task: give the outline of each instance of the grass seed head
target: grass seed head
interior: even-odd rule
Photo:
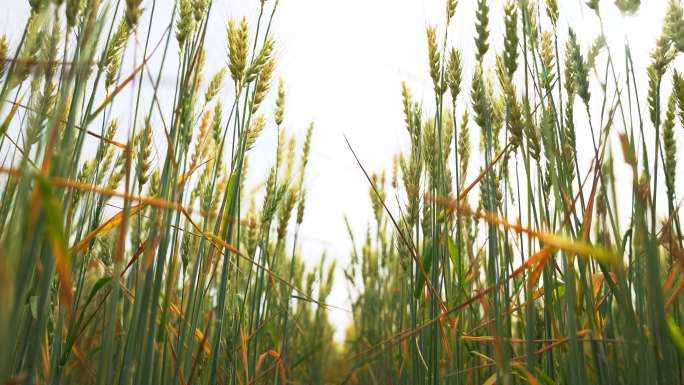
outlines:
[[[107,49],[102,66],[106,71],[105,85],[107,89],[114,84],[118,75],[121,64],[123,52],[125,50],[126,44],[129,38],[131,30],[125,19],[122,19],[117,28],[117,29],[110,42]]]
[[[476,14],[476,35],[475,39],[476,51],[476,58],[477,62],[481,63],[489,47],[488,38],[489,40],[489,32],[488,28],[489,18],[489,8],[487,0],[478,0]]]
[[[3,78],[7,69],[7,63],[9,48],[9,43],[5,34],[0,37],[0,79]]]
[[[412,104],[411,93],[405,81],[402,81],[401,85],[402,87],[402,101],[403,105],[404,117],[407,129],[411,133],[412,108]]]
[[[534,121],[532,114],[527,109],[525,112],[525,123],[524,128],[526,141],[529,152],[531,157],[538,162],[540,158],[541,148],[539,133]]]
[[[441,85],[441,71],[440,66],[441,66],[439,49],[437,44],[436,37],[436,30],[434,26],[429,26],[426,31],[427,33],[428,51],[428,55],[430,71],[430,75],[433,81],[435,92],[436,94],[441,95],[443,91]]]
[[[278,220],[277,235],[279,240],[283,240],[287,233],[288,226],[293,209],[298,200],[299,192],[298,188],[295,186],[287,191],[283,204],[280,207],[278,215]]]
[[[67,28],[70,30],[74,28],[85,7],[86,0],[66,0],[66,8]]]
[[[274,41],[270,38],[265,41],[258,55],[253,60],[250,66],[247,70],[246,75],[246,82],[250,82],[254,81],[261,72],[263,67],[269,62],[272,56]]]
[[[275,60],[272,56],[262,68],[260,73],[257,79],[256,88],[254,92],[254,99],[252,105],[252,113],[255,114],[267,94],[270,88],[271,79],[275,68]]]
[[[209,7],[210,0],[195,0],[194,7],[193,5],[194,15],[195,20],[198,24],[200,22],[206,13],[208,11]]]
[[[222,85],[225,74],[225,68],[221,68],[214,76],[210,82],[205,95],[205,102],[208,103],[219,93]]]
[[[462,74],[462,69],[461,54],[459,50],[453,48],[450,52],[449,58],[447,66],[446,77],[447,84],[451,93],[452,103],[455,105],[458,96],[461,90]],[[406,107],[406,101],[405,104]]]
[[[447,18],[447,23],[452,19],[455,14],[455,12],[458,2],[458,0],[446,0]]]
[[[550,32],[546,31],[542,33],[541,46],[541,53],[543,69],[543,75],[542,75],[545,88],[549,89],[553,83],[555,78],[554,71],[555,48],[554,43],[553,36]]]
[[[176,24],[176,36],[179,48],[182,51],[184,51],[186,42],[190,36],[194,28],[193,7],[192,0],[179,0],[179,18]]]
[[[639,0],[615,0],[615,4],[620,10],[622,12],[626,14],[632,14],[638,11],[641,1]]]
[[[464,181],[467,176],[467,172],[469,161],[470,163],[471,141],[469,131],[469,116],[467,111],[465,111],[462,117],[459,131],[458,144],[458,150],[460,171],[460,179],[462,186],[464,183]]]
[[[298,202],[297,215],[296,222],[299,226],[303,221],[305,211],[306,195],[306,190],[300,190],[299,198]]]
[[[249,150],[254,146],[254,144],[262,132],[266,122],[265,116],[261,114],[256,116],[256,117],[252,122],[249,128],[247,133],[246,144],[246,149]]]
[[[138,25],[139,19],[143,11],[141,7],[142,0],[126,0],[126,4],[125,19],[129,28],[132,30]]]
[[[151,165],[152,137],[152,128],[149,117],[145,119],[145,124],[144,128],[140,133],[138,139],[138,156],[136,157],[137,163],[137,169],[136,171],[140,188],[146,184],[149,178],[149,174]]]
[[[547,15],[555,28],[557,25],[558,20],[559,16],[559,12],[557,0],[547,0],[546,3],[546,9]]]
[[[519,41],[518,36],[517,7],[515,2],[511,0],[507,2],[504,9],[505,17],[504,57],[505,66],[510,77],[513,77],[513,75],[517,69],[518,63],[518,45]]]
[[[242,84],[247,59],[249,39],[247,20],[243,18],[239,25],[233,20],[229,20],[228,32],[229,54],[229,68],[233,79],[236,84]]]
[[[280,78],[278,84],[278,90],[276,102],[275,121],[277,126],[281,126],[283,122],[284,117],[285,99],[285,87],[284,82],[282,78]]]
[[[663,132],[662,130],[664,150],[665,160],[664,164],[666,187],[671,198],[674,198],[674,192],[676,169],[677,146],[674,132],[677,103],[676,93],[673,91],[669,97],[665,119],[663,123]]]
[[[590,95],[589,88],[588,72],[574,31],[570,28],[569,33],[569,47],[571,50],[571,58],[572,68],[574,69],[574,73],[573,77],[575,82],[574,88],[585,103],[585,104],[589,102]]]
[[[290,182],[292,175],[294,168],[295,155],[296,141],[293,135],[288,142],[288,149],[286,162],[285,175],[285,180]]]
[[[303,191],[303,187],[305,172],[309,161],[309,157],[311,148],[311,142],[314,125],[312,121],[308,127],[303,146],[300,166],[299,173],[299,189]]]
[[[681,75],[680,72],[675,70],[673,74],[673,92],[675,93],[677,101],[678,113],[680,125],[684,127],[684,79]]]

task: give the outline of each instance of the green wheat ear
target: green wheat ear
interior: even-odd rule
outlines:
[[[454,17],[456,8],[458,4],[458,0],[446,0],[446,4],[447,24],[448,24],[453,17]]]
[[[192,0],[179,0],[179,17],[176,24],[176,37],[180,51],[185,51],[185,45],[191,34],[195,26],[195,22],[193,14],[193,7]]]
[[[254,94],[254,98],[252,106],[252,114],[255,114],[270,89],[272,76],[275,69],[275,57],[270,57],[262,67],[256,81],[256,88]]]
[[[615,0],[615,4],[620,10],[622,12],[626,14],[629,14],[637,12],[640,6],[641,1],[639,0]]]
[[[215,96],[219,93],[222,86],[226,71],[224,66],[217,71],[210,82],[205,93],[205,103],[211,102]]]
[[[505,113],[505,120],[508,131],[511,135],[510,141],[513,152],[519,146],[522,141],[523,131],[522,110],[518,101],[514,84],[505,62],[505,58],[497,55],[497,75],[503,94]]]
[[[149,118],[146,118],[144,128],[138,135],[138,156],[136,157],[137,163],[137,173],[139,185],[141,189],[148,181],[151,164],[152,139],[152,127]]]
[[[467,110],[463,114],[460,125],[458,141],[458,146],[459,164],[460,168],[459,172],[461,177],[460,179],[461,183],[460,189],[463,189],[464,182],[467,177],[467,171],[470,159],[471,146],[469,128],[469,116]]]
[[[461,52],[453,47],[450,52],[446,73],[446,82],[451,94],[453,104],[455,105],[458,96],[461,91],[462,71]],[[404,96],[405,115],[407,115],[407,106],[410,113],[410,95],[408,95],[408,100]],[[406,87],[403,83],[402,87]]]
[[[143,11],[141,7],[142,0],[126,0],[126,4],[125,19],[130,29],[133,30],[137,25],[140,17]]]
[[[5,34],[0,37],[0,79],[3,78],[7,69],[7,62],[9,47],[9,42]]]
[[[570,28],[569,33],[569,45],[572,67],[574,71],[573,78],[575,82],[574,88],[585,104],[588,103],[590,97],[588,75],[587,69],[574,31]]]
[[[430,75],[433,81],[434,88],[436,95],[441,95],[443,92],[441,84],[441,69],[440,54],[436,39],[436,31],[435,27],[430,26],[426,30],[428,46],[428,56],[430,72]]]
[[[119,24],[115,33],[109,45],[103,62],[102,67],[106,69],[106,73],[105,86],[108,88],[114,85],[119,72],[120,64],[121,66],[122,55],[130,35],[131,28],[125,19],[122,19]]]
[[[510,0],[506,4],[504,9],[505,17],[504,57],[504,61],[508,74],[508,76],[512,78],[517,69],[518,63],[518,45],[519,41],[518,36],[517,7],[514,1]]]
[[[676,109],[677,107],[677,97],[676,92],[672,92],[668,100],[668,104],[665,119],[663,123],[663,140],[665,160],[664,164],[665,170],[665,180],[668,193],[669,199],[674,199],[675,195],[675,186],[676,166],[677,146],[674,133]]]
[[[559,12],[557,0],[548,0],[544,3],[546,3],[546,9],[547,15],[551,21],[555,29],[557,26],[559,16]]]
[[[227,36],[228,34],[229,56],[229,67],[233,81],[238,85],[242,83],[247,60],[249,38],[247,21],[244,17],[238,25],[232,18],[229,22]]]
[[[276,103],[276,108],[274,116],[276,125],[280,127],[283,123],[285,108],[285,86],[284,82],[282,78],[280,78],[278,83],[278,87]]]
[[[488,38],[489,40],[489,32],[488,28],[489,18],[489,8],[487,0],[478,0],[476,14],[476,32],[475,43],[477,51],[476,54],[476,58],[477,62],[481,63],[489,47]]]

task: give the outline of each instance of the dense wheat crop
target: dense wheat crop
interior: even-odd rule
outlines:
[[[682,383],[681,289],[683,285],[681,215],[678,195],[677,144],[684,121],[684,83],[677,69],[683,34],[682,6],[670,0],[658,44],[649,52],[632,52],[629,46],[607,46],[601,9],[617,6],[625,18],[639,10],[639,1],[586,1],[584,21],[602,26],[590,47],[583,47],[575,32],[584,25],[565,25],[561,2],[505,1],[502,20],[490,19],[490,2],[477,0],[475,14],[461,14],[457,1],[446,1],[443,25],[427,27],[426,68],[434,84],[431,96],[417,100],[405,84],[402,91],[408,149],[398,154],[386,172],[367,174],[374,217],[364,239],[353,239],[352,264],[345,269],[347,279],[363,289],[353,305],[354,324],[348,335],[349,382],[424,384],[665,384]],[[475,22],[474,58],[464,57],[456,47],[467,44],[449,34],[454,23]],[[489,29],[496,24],[504,33],[501,51],[494,51]],[[649,68],[634,68],[633,55],[649,56]],[[464,63],[473,66],[472,77],[465,78]]]
[[[257,17],[226,20],[223,47],[207,45],[214,0],[30,0],[30,16],[16,38],[0,38],[0,384],[507,384],[684,384],[681,292],[684,287],[684,238],[681,227],[681,172],[677,168],[684,131],[684,77],[677,71],[684,48],[684,10],[678,0],[668,0],[660,37],[648,53],[608,44],[602,10],[618,9],[626,19],[648,5],[636,0],[588,0],[582,21],[600,27],[588,45],[578,36],[584,25],[569,25],[561,1],[503,0],[500,20],[489,10],[495,2],[471,0],[476,11],[470,15],[457,0],[445,0],[441,24],[426,27],[425,69],[433,83],[429,94],[418,98],[406,83],[400,86],[407,147],[382,170],[368,170],[351,142],[344,143],[368,181],[372,219],[363,239],[350,224],[351,263],[342,267],[324,256],[306,258],[300,228],[304,220],[312,137],[326,130],[311,124],[299,138],[287,123],[286,80],[278,77],[277,53],[284,51],[271,28],[281,2],[252,0]],[[342,343],[335,341],[328,311],[341,305],[330,296],[335,276],[357,291],[348,310],[352,322]],[[247,180],[249,159],[274,159],[265,178],[253,185]],[[453,35],[456,23],[474,23],[475,38]],[[209,51],[224,50],[225,61],[209,74]],[[269,129],[279,138],[272,147],[258,140]],[[472,58],[458,47],[474,46]],[[635,67],[636,58],[649,62],[646,68]],[[159,87],[171,83],[171,95]]]
[[[208,0],[178,0],[160,35],[152,32],[158,24],[158,1],[38,1],[30,1],[31,13],[19,41],[0,40],[2,135],[2,170],[0,280],[0,383],[73,383],[128,384],[285,382],[294,376],[317,384],[327,366],[332,330],[325,311],[334,264],[305,270],[299,255],[298,229],[304,218],[306,169],[313,125],[299,147],[285,129],[285,86],[275,78],[275,40],[269,29],[278,2],[254,2],[262,10],[258,20],[229,20],[224,47],[207,47],[204,43],[212,2]],[[245,182],[249,157],[276,151],[277,159],[264,183],[260,205]],[[174,86],[171,103],[164,103],[157,91],[166,62],[178,63]],[[209,48],[227,51],[226,66],[215,73],[205,74],[205,53]],[[279,130],[278,148],[256,148],[263,129]],[[138,60],[132,72],[123,72],[122,65],[130,56]],[[269,92],[276,93],[275,106],[262,103]]]

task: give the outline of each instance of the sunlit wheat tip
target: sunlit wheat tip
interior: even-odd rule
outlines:
[[[130,27],[123,18],[119,24],[115,33],[110,42],[102,65],[106,70],[105,84],[107,88],[111,87],[115,82],[118,75],[124,49],[130,34]]]
[[[457,98],[461,90],[462,72],[461,52],[453,47],[451,51],[450,51],[446,74],[446,81],[450,91],[452,98],[452,103],[456,103]]]
[[[66,9],[67,27],[71,30],[76,24],[77,20],[80,16],[86,4],[86,0],[66,0]]]
[[[299,195],[297,211],[296,223],[299,225],[303,222],[306,200],[306,190],[299,190],[301,191]]]
[[[674,193],[676,170],[677,144],[674,133],[675,121],[675,117],[677,106],[677,102],[676,93],[673,91],[668,99],[667,109],[662,131],[665,160],[664,164],[665,170],[665,176],[666,186],[670,199],[674,198]]]
[[[179,15],[178,19],[176,23],[176,37],[180,51],[181,50],[182,52],[185,48],[185,44],[191,33],[194,27],[193,8],[192,0],[178,0],[179,5],[179,9],[178,13]]]
[[[571,28],[569,31],[569,41],[571,52],[572,63],[574,71],[574,75],[575,87],[577,94],[581,97],[585,104],[588,103],[590,97],[588,76],[588,72],[575,34]]]
[[[447,16],[447,24],[454,16],[455,12],[458,2],[458,0],[446,0]]]
[[[555,29],[556,25],[557,26],[559,15],[558,3],[557,0],[548,0],[545,2],[547,15],[551,21]]]
[[[126,0],[126,4],[125,19],[130,29],[134,29],[138,24],[139,19],[143,11],[141,7],[142,0]]]
[[[587,55],[587,62],[585,66],[588,70],[594,67],[596,60],[598,56],[606,46],[605,36],[600,35],[593,42]]]
[[[247,21],[244,17],[238,25],[232,18],[229,22],[228,31],[229,57],[229,67],[233,81],[239,84],[242,82],[246,65],[249,40]]]
[[[442,93],[441,81],[440,60],[440,56],[439,49],[437,45],[436,36],[436,31],[435,27],[431,26],[427,28],[428,55],[430,74],[431,78],[432,78],[435,91],[438,95]]]
[[[5,34],[0,37],[0,79],[3,78],[7,69],[7,62],[9,47],[9,43]]]
[[[410,90],[407,85],[405,81],[402,81],[401,85],[402,89],[402,100],[403,106],[404,118],[406,125],[407,130],[411,133],[411,127],[412,113],[411,109],[412,107],[412,103]]]
[[[504,60],[509,76],[512,77],[516,70],[518,65],[518,44],[519,40],[518,37],[517,6],[513,1],[508,1],[506,4],[504,9],[505,13],[505,24],[504,51]]]
[[[280,78],[278,84],[278,89],[276,102],[275,119],[276,125],[278,126],[282,125],[284,116],[285,100],[285,87],[284,82],[282,78]]]
[[[257,79],[256,87],[254,93],[254,97],[252,105],[252,113],[254,114],[258,109],[269,91],[272,76],[275,69],[275,60],[272,56],[265,64],[262,68],[260,73]]]
[[[481,63],[488,50],[489,46],[488,40],[489,36],[488,23],[489,25],[489,7],[486,0],[477,0],[476,19],[476,35],[475,40],[476,50],[476,60]]]
[[[615,5],[624,13],[628,14],[635,13],[639,8],[641,1],[639,0],[615,0]]]
[[[266,119],[265,119],[264,115],[257,115],[254,119],[249,128],[247,132],[246,147],[247,150],[251,149],[263,130],[266,123]]]
[[[194,15],[195,21],[199,23],[209,8],[210,0],[195,0],[195,2],[193,6],[194,11]]]
[[[303,146],[300,164],[299,173],[299,181],[298,185],[300,190],[303,190],[303,186],[305,174],[306,169],[309,161],[309,157],[311,149],[311,143],[313,130],[314,126],[313,121],[308,127]]]
[[[270,59],[272,54],[274,43],[273,39],[268,38],[264,43],[259,53],[253,60],[246,72],[246,82],[252,82],[260,73],[262,69]]]
[[[206,91],[205,96],[205,102],[208,103],[218,94],[222,86],[225,73],[225,68],[221,68],[212,78]]]
[[[290,189],[289,189],[280,208],[278,215],[278,222],[277,233],[278,239],[284,239],[287,233],[288,225],[293,210],[298,200],[299,195],[299,191],[296,186]]]

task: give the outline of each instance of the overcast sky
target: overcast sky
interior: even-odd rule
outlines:
[[[273,28],[277,44],[278,72],[286,81],[287,99],[285,123],[286,129],[302,138],[309,122],[314,120],[316,127],[306,185],[308,190],[306,219],[302,229],[302,252],[314,264],[323,250],[340,265],[348,264],[350,245],[343,219],[347,215],[356,233],[361,237],[372,217],[367,183],[346,145],[344,135],[348,138],[367,169],[372,172],[391,168],[392,155],[406,147],[406,134],[403,122],[400,87],[402,79],[407,81],[415,96],[424,98],[426,109],[431,110],[431,81],[428,74],[425,35],[425,27],[436,23],[442,31],[444,24],[444,0],[281,0]],[[601,0],[605,29],[616,63],[621,63],[624,40],[629,40],[638,71],[646,67],[648,56],[661,29],[666,0],[645,0],[638,15],[626,18],[620,15],[609,0]],[[214,0],[208,39],[208,75],[227,62],[225,27],[229,18],[245,16],[254,24],[258,10],[258,0]],[[472,69],[475,0],[460,0],[449,34],[449,45],[462,49],[465,60],[464,78],[469,84]],[[574,26],[583,42],[584,52],[599,31],[598,20],[580,0],[561,0],[561,31],[567,31],[567,24]],[[3,11],[0,15],[0,33],[7,33],[15,45],[28,15],[28,0],[2,0]],[[268,157],[253,156],[252,177],[255,181],[265,176],[271,163],[275,135],[272,129],[260,139],[254,152]],[[491,51],[501,51],[503,47],[501,37],[503,29],[502,0],[490,1]],[[347,290],[343,275],[339,273],[329,302],[349,309]],[[164,28],[168,22],[172,0],[161,0],[154,28]],[[350,315],[343,311],[331,311],[330,315],[338,330],[337,338],[342,338]],[[175,78],[175,67],[168,64],[169,72],[164,78]],[[163,83],[169,96],[172,92],[173,82]],[[467,100],[465,94],[460,101],[462,111]],[[142,2],[149,9],[151,0]]]

